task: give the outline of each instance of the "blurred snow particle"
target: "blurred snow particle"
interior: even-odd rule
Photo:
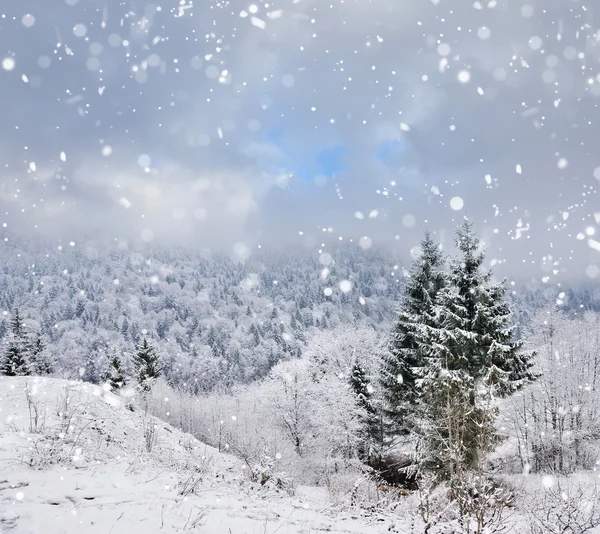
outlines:
[[[103,50],[103,47],[101,43],[97,42],[93,42],[90,46],[89,49],[89,53],[92,55],[97,56],[101,54]]]
[[[84,23],[79,23],[74,26],[73,31],[74,35],[77,37],[81,38],[85,36],[87,32],[87,28]]]
[[[449,55],[451,51],[451,49],[449,45],[445,43],[441,43],[437,48],[437,51],[439,55],[444,57]]]
[[[140,70],[135,71],[134,77],[135,81],[140,84],[143,84],[147,82],[148,78],[148,73],[144,70]],[[89,59],[94,59],[98,60],[95,58],[91,58]]]
[[[154,232],[150,229],[143,229],[141,233],[141,237],[142,241],[147,242],[151,242],[154,238]]]
[[[490,38],[491,36],[491,32],[490,28],[484,26],[479,28],[477,33],[479,38],[482,40],[486,40]]]
[[[343,280],[339,285],[340,290],[344,293],[349,293],[352,289],[352,282],[348,280]]]
[[[593,239],[588,239],[588,246],[593,249],[599,252],[600,252],[600,242],[597,241]]]
[[[251,251],[249,247],[245,244],[241,242],[239,242],[234,244],[233,250],[234,254],[241,260],[243,261],[247,260],[250,256],[251,255]]]
[[[43,55],[38,58],[38,66],[43,69],[45,69],[49,68],[51,64],[51,60],[49,56]]]
[[[463,70],[459,72],[458,77],[459,82],[464,84],[468,83],[471,79],[471,75],[469,71],[465,70]]]
[[[145,169],[150,167],[151,165],[151,160],[150,156],[146,154],[143,154],[139,156],[137,161],[139,166]]]
[[[403,226],[407,228],[411,228],[415,226],[416,222],[416,218],[412,214],[408,214],[403,217],[402,222]]]
[[[551,488],[554,484],[554,479],[552,476],[548,475],[543,477],[542,482],[543,486],[548,489],[549,488]]]
[[[560,158],[557,163],[558,168],[562,170],[568,167],[568,160],[564,158]]]
[[[108,38],[108,42],[111,47],[116,47],[120,46],[122,42],[122,38],[117,34],[110,34]]]
[[[16,64],[13,58],[9,57],[6,58],[2,60],[2,68],[7,71],[12,71],[15,67]]]
[[[119,200],[119,204],[125,208],[128,209],[132,206],[132,204],[127,198],[123,197],[122,196]]]
[[[37,168],[36,163],[32,161],[32,162],[29,163],[29,167],[32,172],[36,172]]]
[[[15,498],[20,501],[24,499],[24,493],[21,491],[17,491],[15,495]]]
[[[597,278],[600,273],[600,268],[596,265],[589,265],[586,269],[585,274],[590,278]]]
[[[522,174],[522,168],[520,164],[517,164],[516,167],[516,173],[520,175]]]
[[[600,181],[600,166],[594,169],[593,174],[594,178]]]
[[[112,153],[112,149],[110,146],[106,145],[102,148],[101,154],[102,153],[103,156],[107,157],[111,155]]]
[[[450,201],[450,207],[454,210],[458,211],[462,209],[464,205],[464,200],[460,197],[453,197]]]
[[[219,77],[220,72],[219,68],[215,65],[209,65],[205,70],[205,75],[210,79],[215,79]]]
[[[65,3],[68,5],[73,6],[77,4],[79,0],[65,0]]]
[[[542,81],[547,84],[552,84],[555,82],[556,78],[556,73],[554,70],[550,69],[546,69],[542,74]]]
[[[99,70],[101,65],[100,61],[97,57],[93,56],[87,59],[86,64],[87,69],[93,72],[97,71]]]
[[[327,178],[323,175],[317,175],[316,177],[315,175],[314,182],[315,184],[320,187],[324,187],[327,183]]]
[[[295,84],[295,79],[293,75],[291,74],[284,74],[282,78],[282,83],[284,87],[289,88],[293,87]]]
[[[32,27],[35,23],[35,17],[31,14],[25,14],[22,18],[21,23],[27,28],[28,28]]]
[[[370,211],[369,216],[370,219],[374,219],[378,217],[379,213],[379,211],[375,209]]]
[[[159,67],[161,63],[161,61],[160,57],[156,54],[152,54],[148,56],[147,61],[148,65],[153,68]]]
[[[203,66],[203,62],[202,58],[198,56],[195,56],[191,58],[190,63],[191,68],[195,70],[199,70]]]
[[[542,46],[542,39],[538,36],[534,36],[530,38],[528,43],[530,48],[533,50],[539,50]]]
[[[403,122],[401,122],[400,125],[400,130],[407,132],[410,131],[410,126],[407,124]]]
[[[331,254],[324,252],[326,253],[322,253],[319,257],[319,263],[322,265],[326,265],[324,266],[331,265],[333,262],[333,258]]]
[[[64,151],[60,153],[60,159],[62,162],[66,162],[67,158],[66,159],[66,154]]]
[[[534,10],[533,6],[529,5],[526,4],[521,7],[521,15],[525,18],[530,18],[534,15]]]
[[[324,289],[324,295],[328,297],[332,295],[333,291],[332,288],[328,287]]]
[[[568,60],[572,60],[576,59],[578,54],[576,48],[572,46],[568,46],[564,49],[563,53],[564,57]]]
[[[250,21],[252,25],[261,29],[265,29],[266,27],[266,22],[263,20],[257,17],[251,17]]]
[[[363,298],[365,297],[360,296],[359,299],[359,303],[364,306],[366,303],[365,299]]]
[[[364,236],[359,239],[359,245],[363,250],[367,250],[371,248],[372,244],[372,239],[366,236]]]
[[[354,213],[354,215],[357,219],[362,220],[364,219],[364,216],[362,212],[358,211]],[[600,168],[596,169],[599,171],[599,175],[598,179],[600,180]]]

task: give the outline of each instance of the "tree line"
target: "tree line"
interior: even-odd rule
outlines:
[[[5,340],[4,351],[1,360],[0,372],[6,376],[38,376],[51,375],[53,371],[53,363],[47,353],[45,344],[39,332],[31,332],[18,308],[13,312],[10,322],[10,328]],[[148,392],[162,372],[158,354],[145,337],[133,357],[133,371],[132,376],[128,376],[120,356],[115,353],[110,360],[107,372],[101,377],[101,381],[109,384],[113,391],[118,391],[133,381],[143,392]],[[89,376],[89,370],[83,367],[79,369],[79,376],[84,380]]]

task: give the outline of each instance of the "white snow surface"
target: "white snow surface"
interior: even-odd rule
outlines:
[[[327,491],[322,488],[298,488],[293,497],[284,492],[268,491],[249,481],[240,460],[217,450],[151,416],[144,421],[144,414],[139,402],[135,403],[135,412],[128,409],[129,398],[114,395],[100,386],[57,379],[26,377],[0,377],[0,532],[24,534],[41,533],[47,534],[94,533],[112,534],[194,532],[234,534],[355,533],[403,532],[393,525],[401,518],[389,516],[363,517],[357,509],[352,513],[336,512],[329,504]],[[155,425],[157,439],[151,452],[147,451],[144,429]],[[193,491],[185,495],[185,483],[199,480]],[[64,398],[67,393],[71,401],[65,405]],[[36,428],[35,409],[39,414]],[[27,390],[32,402],[28,403]]]

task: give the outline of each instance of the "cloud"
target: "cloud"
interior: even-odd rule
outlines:
[[[201,242],[230,250],[234,243],[295,244],[300,228],[310,243],[322,243],[324,233],[333,241],[365,237],[408,254],[426,225],[442,236],[467,212],[473,216],[506,272],[545,274],[549,263],[575,276],[597,259],[575,235],[592,224],[597,182],[592,173],[600,164],[592,142],[600,133],[594,117],[600,95],[598,20],[576,2],[550,5],[541,0],[520,3],[381,0],[325,3],[315,0],[257,5],[256,13],[249,14],[246,1],[196,2],[180,16],[178,7],[108,5],[99,16],[86,11],[83,4],[46,6],[11,2],[1,23],[5,44],[0,56],[14,58],[15,69],[0,72],[3,93],[0,110],[5,126],[0,134],[1,177],[0,204],[11,229],[23,233],[95,233],[135,242],[152,233],[152,241]],[[141,155],[148,155],[152,163],[149,174],[137,164]],[[27,9],[36,17],[32,28],[20,23]],[[356,220],[355,211],[380,213],[375,219]],[[453,211],[450,199],[461,197],[465,208]],[[74,25],[85,24],[86,36],[77,38]]]

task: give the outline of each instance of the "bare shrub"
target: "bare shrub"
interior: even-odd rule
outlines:
[[[590,487],[586,487],[582,484],[566,481],[557,481],[554,485],[544,490],[540,495],[535,497],[530,504],[530,513],[531,521],[530,530],[532,534],[583,534],[591,531],[600,525],[600,507],[599,503],[600,493],[595,483]]]
[[[35,400],[35,390],[28,381],[26,384],[26,394],[29,416],[29,429],[30,433],[40,433],[45,429],[47,414],[47,403],[43,403]]]
[[[153,451],[155,447],[158,442],[158,425],[152,421],[144,419],[143,424],[143,432],[145,449],[149,454]]]
[[[62,433],[67,434],[74,431],[74,423],[79,405],[79,395],[72,386],[65,386],[58,396],[57,400],[56,413],[60,420],[59,426]]]

